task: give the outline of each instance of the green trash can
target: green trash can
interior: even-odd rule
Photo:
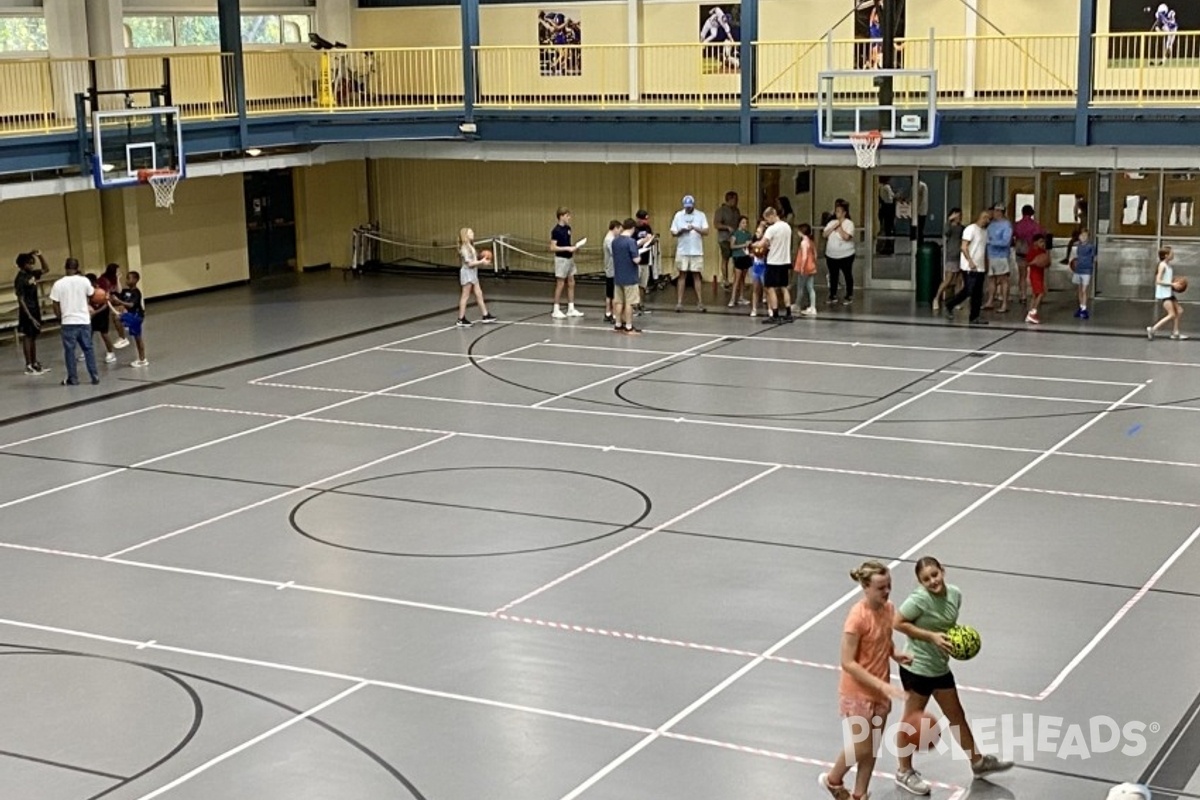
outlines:
[[[939,243],[931,241],[924,241],[919,247],[917,255],[916,272],[916,299],[919,304],[928,304],[932,302],[942,277],[942,249]]]

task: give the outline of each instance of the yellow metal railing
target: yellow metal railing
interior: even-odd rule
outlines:
[[[248,52],[244,54],[247,112],[253,114],[271,114],[309,111],[330,112],[378,109],[437,109],[459,106],[463,103],[463,67],[462,50],[453,47],[363,50],[337,50],[327,51],[295,50]]]
[[[928,38],[897,40],[896,68],[933,71],[937,72],[938,104],[942,106],[1013,106],[1064,105],[1073,103],[1077,88],[1078,43],[1076,37],[1062,36],[986,37],[942,37],[932,44]],[[820,41],[760,42],[755,45],[758,62],[758,81],[753,102],[756,107],[812,108],[816,106],[819,72],[855,70],[869,76],[871,65],[882,61],[875,45],[865,40]]]
[[[1095,37],[1093,60],[1093,81],[1092,104],[1110,106],[1193,105],[1200,104],[1200,33],[1183,33],[1147,32],[1127,34],[1100,34]]]
[[[736,44],[705,44],[674,44],[489,47],[474,48],[477,75],[476,106],[493,108],[560,107],[604,109],[658,107],[703,109],[737,107],[740,101],[740,66]]]
[[[173,104],[179,107],[183,119],[211,119],[234,115],[232,57],[216,53],[117,57],[90,59],[54,59],[0,60],[0,134],[46,133],[76,128],[76,94],[89,92],[94,71],[96,87],[100,91],[156,88],[164,83],[164,57],[169,64]],[[100,101],[103,109],[119,109],[125,106],[122,96],[107,96]],[[131,99],[138,104],[148,103],[144,95]]]

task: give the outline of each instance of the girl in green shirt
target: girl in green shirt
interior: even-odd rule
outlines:
[[[924,710],[932,696],[945,715],[961,747],[971,760],[973,774],[977,777],[1010,769],[1014,763],[1001,761],[995,755],[984,755],[978,752],[948,662],[952,648],[944,632],[957,624],[963,597],[958,587],[946,583],[945,570],[937,559],[927,556],[916,562],[916,575],[920,584],[896,611],[893,628],[909,638],[912,663],[899,666],[901,683],[908,693],[902,719],[907,720]],[[931,787],[912,766],[912,751],[898,740],[899,763],[895,779],[900,787],[915,795],[929,795]]]

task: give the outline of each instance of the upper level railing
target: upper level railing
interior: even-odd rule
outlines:
[[[473,51],[476,80],[470,95],[477,107],[489,109],[736,109],[742,102],[740,51],[735,44],[687,44],[479,47]],[[454,47],[321,51],[294,49],[245,52],[243,60],[247,114],[330,113],[370,110],[451,110],[462,107],[466,96],[461,49]],[[183,120],[216,119],[237,115],[231,55],[188,53],[88,59],[0,60],[0,134],[26,134],[71,130],[76,126],[75,96],[94,84],[101,89],[158,87],[169,69],[173,103],[181,108]],[[939,107],[1072,107],[1076,102],[1080,48],[1076,36],[986,36],[899,40],[898,67],[937,70]],[[1091,105],[1144,107],[1196,103],[1200,98],[1200,33],[1166,34],[1097,34],[1093,43]],[[849,40],[755,42],[756,79],[750,102],[755,109],[815,109],[819,71],[863,69],[872,49],[869,42]]]

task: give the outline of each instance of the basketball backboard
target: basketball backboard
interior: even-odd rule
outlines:
[[[100,188],[113,188],[140,184],[139,171],[152,170],[174,170],[183,178],[185,171],[185,161],[178,109],[170,106],[95,111],[92,115],[91,147],[91,163],[95,187]]]
[[[825,71],[819,74],[816,144],[821,147],[852,148],[852,134],[879,131],[883,138],[882,146],[886,148],[928,148],[938,146],[938,132],[936,72],[925,70],[878,70]]]

